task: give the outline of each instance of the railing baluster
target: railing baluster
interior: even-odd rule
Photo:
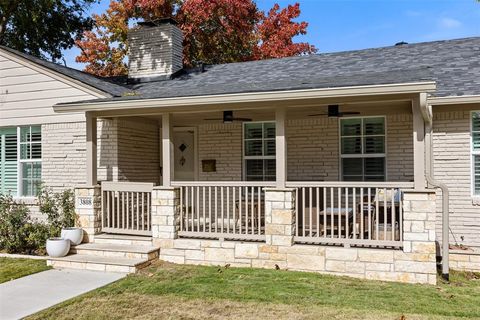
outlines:
[[[215,197],[215,232],[218,232],[218,197],[217,195],[218,191],[216,185],[214,188],[215,195],[214,199]]]
[[[380,225],[379,218],[379,189],[377,188],[375,188],[376,199],[375,206],[375,221],[376,235],[375,240],[379,240],[379,223]]]
[[[203,225],[203,232],[207,231],[206,230],[206,199],[205,194],[206,194],[204,185],[203,187],[202,185],[202,203],[203,211],[202,209],[203,217],[202,223]]]
[[[384,204],[384,230],[383,228],[384,236],[384,240],[388,239],[387,238],[386,234],[387,232],[387,199],[386,188],[384,188],[384,196],[383,200]]]
[[[230,233],[230,198],[230,187],[226,187],[227,194],[226,199],[226,206],[227,212],[226,210],[227,218],[227,226],[226,233]]]
[[[200,207],[200,187],[196,187],[196,207],[197,225],[197,231],[200,232],[200,222],[201,218]]]
[[[338,238],[342,238],[342,217],[341,198],[341,187],[337,188],[337,193],[338,200],[337,198],[338,204]]]
[[[399,233],[400,231],[399,237],[399,241],[403,241],[403,196],[400,190],[398,191],[399,193]]]
[[[306,222],[306,210],[305,193],[305,189],[307,188],[302,188],[302,206],[303,210],[302,211],[302,234],[304,238],[305,236],[305,232],[306,226],[305,228]]]
[[[236,234],[236,187],[232,187],[232,202],[233,220],[233,234]]]
[[[147,194],[147,204],[148,202],[147,209],[147,230],[151,231],[151,224],[150,220],[151,214],[151,193],[149,192],[145,194]]]
[[[258,210],[258,227],[257,225],[258,235],[262,234],[261,233],[261,192],[260,187],[257,187],[258,203],[257,212]]]
[[[242,233],[242,214],[243,216],[242,209],[242,204],[243,200],[242,191],[242,187],[239,187],[239,233]]]
[[[372,202],[372,189],[370,188],[368,188],[368,207],[367,211],[368,217],[368,240],[372,240],[372,220],[371,214]]]
[[[391,231],[392,237],[391,241],[395,241],[395,229],[396,231],[395,224],[395,219],[396,221],[395,214],[395,189],[392,188],[391,191],[392,196],[391,203],[392,207],[391,212],[391,220],[392,220],[391,224],[392,232]]]
[[[327,191],[326,187],[323,187],[323,210],[322,208],[323,216],[323,222],[324,220],[323,227],[323,237],[327,237]]]
[[[299,236],[299,207],[300,209],[299,202],[299,198],[298,194],[299,192],[299,188],[295,188],[295,217],[296,221],[295,230],[295,235],[298,236]]]
[[[346,221],[346,238],[349,238],[350,233],[349,232],[349,202],[348,204],[349,198],[349,189],[347,186],[345,189],[345,203]]]
[[[208,191],[209,213],[209,232],[212,232],[212,210],[211,193],[211,186],[208,187]]]
[[[334,238],[334,201],[334,189],[332,186],[330,189],[330,205],[331,223],[331,228],[330,232],[331,234],[331,238]]]
[[[185,231],[184,228],[184,221],[185,217],[184,208],[184,187],[180,187],[180,229],[181,231]]]
[[[312,189],[311,187],[307,188],[309,189],[309,234],[310,238],[312,235],[313,229],[312,231],[313,209],[313,203],[312,205],[313,198]]]
[[[142,194],[142,230],[145,230],[145,194]]]
[[[364,213],[363,215],[364,209],[364,201],[363,196],[364,198],[363,189],[364,188],[360,188],[360,213],[359,211],[360,219],[360,238],[363,239],[364,239]]]
[[[353,220],[353,239],[356,239],[357,237],[357,228],[356,209],[356,187],[352,188],[352,200]]]
[[[316,222],[316,236],[319,237],[320,237],[320,191],[319,187],[316,187],[316,210],[315,214]]]
[[[254,202],[255,204],[254,195],[254,187],[250,187],[251,203],[250,202],[251,208],[251,232],[252,236],[254,233],[255,225],[254,227],[255,221],[255,215]]]
[[[221,201],[221,208],[220,206],[221,212],[221,231],[222,233],[226,232],[224,230],[224,187],[220,187],[220,191],[221,191],[220,195]]]

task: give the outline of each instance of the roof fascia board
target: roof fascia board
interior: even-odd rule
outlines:
[[[199,105],[208,105],[232,103],[266,102],[270,101],[287,100],[291,101],[308,99],[323,98],[337,98],[357,96],[372,96],[426,92],[432,92],[436,90],[436,85],[434,81],[421,82],[362,86],[327,88],[317,89],[260,92],[240,93],[216,95],[184,97],[166,98],[144,99],[109,101],[97,101],[63,104],[58,104],[53,107],[56,112],[72,112],[99,111],[125,109],[135,109],[164,108],[180,106]]]
[[[0,54],[26,67],[51,77],[66,84],[76,88],[94,96],[98,98],[108,98],[112,97],[112,95],[82,82],[43,66],[7,51],[0,48]]]
[[[467,104],[471,104],[480,103],[480,95],[467,95],[463,96],[458,96],[436,97],[429,97],[428,99],[428,103],[433,106],[450,105]]]

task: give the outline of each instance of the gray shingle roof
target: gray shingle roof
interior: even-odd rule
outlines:
[[[128,89],[123,86],[113,83],[105,79],[98,77],[92,75],[72,68],[67,67],[32,56],[18,51],[4,46],[0,46],[0,48],[15,55],[19,56],[34,63],[59,73],[64,75],[70,78],[81,82],[99,90],[108,94],[112,96],[122,96],[123,93],[128,90]]]
[[[140,95],[121,99],[155,98],[245,92],[318,88],[400,83],[429,80],[437,81],[436,96],[465,95],[480,94],[480,37],[431,42],[362,50],[304,56],[258,61],[207,66],[206,72],[186,74],[174,80],[139,84],[131,88]]]
[[[437,87],[436,96],[480,95],[480,37],[438,41],[370,49],[266,60],[206,66],[203,73],[187,71],[171,80],[141,83],[121,86],[109,81],[25,55],[29,59],[98,88],[102,87],[114,96],[113,98],[99,99],[94,101],[128,100],[253,92],[291,90],[415,82],[424,81],[436,81]]]

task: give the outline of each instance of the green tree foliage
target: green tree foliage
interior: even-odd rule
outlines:
[[[48,58],[55,61],[62,57],[62,50],[67,49],[73,46],[76,39],[80,38],[83,32],[92,28],[92,19],[87,16],[86,10],[95,0],[0,0],[0,44],[41,58]]]

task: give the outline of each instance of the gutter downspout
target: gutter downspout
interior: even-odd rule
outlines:
[[[442,194],[442,272],[442,276],[445,280],[449,281],[449,191],[447,185],[435,179],[433,175],[433,138],[432,134],[433,130],[433,117],[432,106],[427,104],[427,93],[420,93],[420,107],[425,123],[425,135],[426,167],[426,179],[429,184],[441,190]]]

